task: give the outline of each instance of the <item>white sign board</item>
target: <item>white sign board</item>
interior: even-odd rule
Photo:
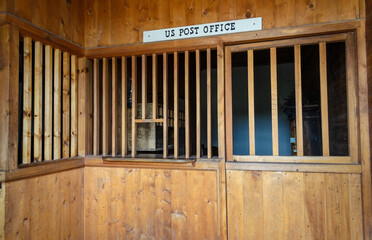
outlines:
[[[183,39],[200,37],[211,36],[226,34],[237,33],[251,31],[262,30],[262,17],[253,18],[238,20],[220,22],[188,26],[155,30],[143,32],[143,42],[153,42],[162,41]]]

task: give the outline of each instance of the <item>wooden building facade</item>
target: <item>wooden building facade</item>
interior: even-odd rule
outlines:
[[[371,155],[372,57],[372,2],[367,0],[164,0],[155,1],[106,0],[0,0],[0,239],[372,239]],[[249,18],[262,17],[263,29],[258,31],[143,44],[143,31]]]

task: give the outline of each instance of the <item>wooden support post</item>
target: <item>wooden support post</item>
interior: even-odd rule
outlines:
[[[174,125],[173,123],[174,129],[174,158],[178,159],[179,151],[179,105],[178,101],[179,95],[179,91],[178,66],[178,53],[174,51],[174,110],[173,114],[174,118]]]
[[[53,149],[52,145],[53,123],[52,121],[53,117],[52,105],[53,103],[53,66],[53,48],[48,44],[45,48],[45,86],[44,90],[45,100],[45,114],[44,141],[44,160],[47,161],[52,160],[53,155],[52,154],[52,149]]]
[[[226,160],[229,161],[233,161],[233,128],[232,124],[233,120],[232,114],[233,116],[232,109],[232,82],[231,61],[231,51],[230,47],[226,47],[225,54],[225,106],[226,132],[225,131],[226,135],[225,134],[226,140]]]
[[[104,156],[108,155],[108,130],[109,132],[108,125],[108,106],[108,62],[107,58],[103,58],[102,71],[102,155]]]
[[[31,114],[32,92],[32,39],[28,37],[24,37],[24,49],[23,62],[24,66],[23,75],[23,155],[23,159],[22,163],[24,164],[31,163]]]
[[[38,162],[42,161],[42,130],[43,108],[42,100],[43,78],[43,44],[38,41],[35,42],[34,57],[34,111],[33,115],[34,121],[34,154],[33,158],[34,162]]]
[[[152,112],[152,118],[155,119],[157,118],[158,100],[157,89],[157,58],[156,54],[152,54],[152,105],[153,103]]]
[[[93,134],[94,132],[93,141],[93,154],[95,155],[99,155],[99,140],[100,142],[99,135],[99,131],[100,127],[99,125],[100,120],[99,101],[100,101],[99,96],[99,63],[98,59],[94,58],[93,71],[94,71],[93,78],[93,97],[94,101],[93,112]]]
[[[322,140],[323,156],[329,156],[330,154],[329,143],[329,136],[328,115],[328,99],[327,94],[328,96],[327,87],[327,62],[326,47],[326,43],[322,41],[319,45],[319,55],[320,61],[319,59],[320,67],[320,82],[321,104],[321,111],[322,133]]]
[[[297,156],[303,156],[303,124],[302,117],[303,119],[302,112],[302,93],[301,72],[301,46],[299,45],[295,45],[294,49],[295,55],[295,84],[296,106],[296,134]]]
[[[136,117],[137,101],[137,60],[136,56],[132,56],[132,124],[131,128],[132,134],[132,146],[131,153],[132,157],[135,157],[136,155],[136,141],[137,129],[135,121]]]
[[[168,103],[168,70],[167,63],[168,65],[167,57],[167,53],[163,53],[163,157],[167,159],[168,151]]]
[[[212,120],[211,101],[211,51],[209,47],[207,50],[207,154],[208,158],[212,158]]]
[[[70,54],[66,52],[63,52],[63,103],[62,101],[63,110],[62,135],[63,147],[62,151],[63,151],[62,157],[64,158],[68,158],[70,157],[70,153],[69,149],[70,145]]]
[[[76,157],[78,154],[78,91],[77,66],[78,62],[77,57],[76,55],[72,55],[71,58],[71,134],[70,132],[71,138],[71,157]]]
[[[189,102],[189,51],[185,51],[185,157],[187,160],[190,156],[190,117],[189,110],[190,112],[189,105],[190,105]]]
[[[54,120],[53,129],[54,127],[53,134],[53,158],[54,160],[62,158],[61,151],[61,105],[61,52],[59,49],[55,49],[54,54],[54,107],[54,111],[53,116]]]
[[[270,55],[271,62],[270,67],[271,65],[271,98],[272,126],[272,149],[274,157],[279,155],[278,132],[278,103],[277,82],[277,55],[276,48],[274,47],[270,49],[270,51],[271,57]]]
[[[92,97],[92,92],[90,92],[91,88],[90,74],[88,64],[88,60],[84,57],[78,59],[78,113],[79,111],[78,120],[78,155],[83,156],[90,154],[92,143],[92,137],[91,133],[92,129],[88,128],[92,126],[88,124],[91,119],[89,112],[90,105]]]
[[[147,96],[147,59],[146,55],[142,55],[142,99],[141,101],[142,119],[146,119],[146,114]]]
[[[122,146],[121,151],[122,156],[123,156],[127,155],[128,149],[128,133],[127,126],[128,128],[128,123],[127,116],[128,118],[127,109],[127,63],[127,59],[126,57],[122,57],[122,80],[121,78],[122,84],[122,119],[121,117],[122,123],[122,133],[121,140]]]
[[[217,99],[218,103],[217,107],[218,115],[218,151],[218,156],[221,160],[225,158],[225,77],[224,73],[225,68],[224,63],[224,46],[222,41],[219,41],[217,45]]]
[[[117,82],[116,59],[114,56],[112,59],[112,156],[115,156],[117,151]]]
[[[200,77],[200,50],[196,50],[196,157],[199,158],[201,157],[201,99],[200,92],[201,94]]]
[[[254,59],[253,50],[248,50],[247,54],[248,60],[248,102],[249,122],[249,139],[250,151],[250,155],[255,155],[255,122],[254,101]]]

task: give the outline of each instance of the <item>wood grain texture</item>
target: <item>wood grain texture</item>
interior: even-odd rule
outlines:
[[[109,94],[108,89],[109,85],[108,81],[108,60],[107,58],[103,58],[102,65],[102,155],[108,155],[109,147],[109,121]]]
[[[132,157],[136,157],[136,145],[137,127],[135,121],[136,117],[137,101],[137,60],[136,56],[132,56],[131,58],[132,68],[132,106],[131,133],[132,138],[131,153]]]
[[[299,45],[295,45],[294,47],[295,63],[295,86],[296,118],[296,138],[297,152],[297,156],[303,156],[303,126],[302,105],[302,97],[301,64],[301,46]]]
[[[23,78],[23,139],[22,141],[23,145],[22,149],[23,153],[22,160],[23,163],[31,163],[31,115],[32,93],[32,39],[26,37],[24,40],[24,51],[23,58],[24,68],[23,73],[24,71]]]
[[[255,109],[254,96],[254,55],[253,50],[248,50],[247,55],[247,59],[248,67],[247,65],[248,77],[248,100],[249,130],[249,149],[250,149],[249,153],[251,156],[255,155],[255,112],[254,107]]]
[[[52,147],[53,147],[52,143],[53,133],[53,48],[48,44],[45,48],[45,85],[44,89],[45,103],[44,116],[45,116],[44,139],[44,160],[47,161],[52,160],[53,154]]]
[[[121,155],[124,156],[127,154],[128,150],[128,117],[127,98],[128,98],[127,91],[127,82],[128,84],[127,77],[127,73],[128,75],[127,68],[127,59],[126,57],[122,57],[121,75],[122,99],[122,127],[122,133],[121,138],[122,136],[121,143],[122,143],[121,150]]]
[[[111,144],[112,142],[112,148],[111,153],[112,151],[112,156],[115,156],[117,153],[117,91],[118,93],[117,86],[117,63],[116,58],[112,58],[112,70],[111,74],[112,78],[112,115],[111,119],[112,123],[111,125],[112,127],[111,132],[112,130],[112,139]]]
[[[62,65],[61,64],[61,52],[59,49],[55,49],[54,54],[54,94],[53,99],[54,97],[53,106],[54,104],[53,121],[53,159],[59,159],[62,157],[61,150],[62,150],[61,145],[61,134],[62,124],[61,119],[62,107],[62,102],[61,95],[62,97],[61,88],[62,87],[61,74],[62,74],[61,69]]]
[[[174,102],[173,104],[174,108],[173,115],[174,122],[173,127],[174,125],[174,157],[178,159],[179,151],[179,75],[178,77],[179,69],[178,52],[174,52],[174,75],[173,80],[174,92],[173,94],[174,98]]]
[[[141,98],[142,96],[141,105],[142,115],[142,119],[146,119],[146,115],[147,99],[147,59],[146,55],[142,55],[141,61],[142,65],[141,68],[142,72],[141,77],[142,77],[142,81],[141,88],[142,86],[142,91]]]
[[[271,48],[270,51],[270,58],[271,64],[270,62],[271,74],[271,102],[272,124],[272,147],[274,157],[279,155],[279,146],[278,131],[279,133],[278,126],[278,103],[277,82],[277,59],[276,48]]]
[[[189,80],[189,51],[186,51],[185,54],[185,102],[185,158],[188,159],[190,155],[190,95],[189,97],[190,93],[189,86],[190,85]]]
[[[152,118],[155,119],[157,118],[158,108],[158,88],[157,84],[158,78],[157,73],[158,75],[157,68],[157,56],[156,54],[152,54]]]
[[[163,158],[167,158],[168,152],[168,72],[167,74],[168,68],[168,64],[167,53],[163,53],[163,122]]]
[[[76,55],[71,55],[71,109],[71,130],[70,134],[71,138],[70,156],[75,158],[78,154],[78,59]]]
[[[70,110],[70,54],[66,52],[63,52],[63,73],[62,86],[63,90],[62,99],[62,157],[65,158],[69,158],[70,156],[70,117],[71,117]]]
[[[201,153],[201,96],[200,67],[200,50],[196,50],[196,62],[195,60],[196,67],[195,65],[196,71],[196,119],[196,157],[200,159]]]
[[[34,125],[33,127],[34,131],[34,152],[33,161],[38,162],[42,161],[42,154],[43,156],[42,149],[43,149],[42,142],[42,132],[43,110],[43,101],[42,103],[43,96],[42,92],[43,86],[43,45],[40,41],[36,41],[34,51],[34,109],[33,113]]]
[[[322,42],[320,43],[319,44],[319,52],[320,74],[320,84],[321,106],[321,110],[322,140],[322,144],[323,156],[328,156],[330,155],[329,144],[329,136],[328,115],[328,101],[327,80],[327,60],[326,43]]]
[[[207,70],[206,68],[207,74],[207,80],[206,84],[207,90],[207,114],[206,112],[207,118],[207,157],[210,158],[212,157],[212,92],[211,87],[212,89],[211,80],[211,50],[209,47],[207,50]]]
[[[100,147],[100,140],[99,125],[100,119],[99,100],[100,102],[99,95],[99,60],[94,58],[93,63],[93,135],[93,154],[95,155],[99,155]]]

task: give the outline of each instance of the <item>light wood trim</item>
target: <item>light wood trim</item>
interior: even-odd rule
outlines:
[[[52,152],[53,146],[52,147],[53,127],[53,89],[53,50],[50,45],[46,45],[45,48],[45,87],[44,91],[45,99],[45,117],[44,140],[44,160],[47,161],[52,160],[53,156]]]
[[[190,156],[190,119],[189,110],[190,112],[189,105],[189,97],[190,99],[189,92],[189,51],[185,51],[185,157],[187,160]]]
[[[359,127],[358,118],[357,89],[357,75],[356,68],[357,64],[356,61],[357,57],[355,49],[355,42],[353,34],[348,34],[346,41],[346,66],[347,86],[348,118],[348,125],[349,147],[349,154],[355,163],[359,161],[359,144],[358,135]]]
[[[54,127],[53,134],[53,159],[60,159],[61,157],[61,52],[59,49],[55,49],[54,54],[54,101],[53,99],[54,107],[54,120],[53,129]]]
[[[121,141],[122,145],[121,154],[123,156],[127,155],[128,151],[128,122],[127,117],[128,119],[127,99],[128,98],[127,93],[127,59],[126,57],[122,57],[122,80],[121,78],[122,84],[122,119],[121,117],[122,123],[122,132]]]
[[[217,122],[218,120],[218,157],[222,159],[225,158],[225,88],[225,78],[224,74],[225,70],[224,61],[224,47],[223,42],[219,41],[217,47],[217,99],[218,103],[217,105],[218,117]]]
[[[196,154],[197,158],[201,158],[201,97],[200,92],[201,94],[200,77],[200,50],[196,50]]]
[[[115,156],[117,152],[117,69],[116,71],[117,66],[117,62],[115,57],[113,57],[112,60],[112,156]]]
[[[135,119],[136,119],[137,103],[137,60],[136,56],[132,56],[131,58],[132,64],[132,123],[131,127],[132,135],[132,142],[131,153],[132,157],[135,157],[136,155],[136,135],[137,135]]]
[[[228,161],[232,161],[233,159],[233,122],[232,101],[232,71],[231,52],[230,47],[225,47],[225,102],[226,108],[225,106],[226,132],[226,160]]]
[[[247,69],[248,73],[248,102],[249,122],[249,136],[250,154],[251,156],[255,155],[255,125],[254,94],[254,55],[253,50],[248,50],[247,53],[247,57],[248,65]]]
[[[103,58],[102,65],[102,154],[103,156],[108,155],[108,140],[109,142],[108,135],[108,130],[109,132],[108,123],[109,119],[108,112],[108,107],[109,109],[108,102],[108,60],[107,58]]]
[[[168,151],[168,71],[168,65],[167,67],[168,62],[167,57],[167,53],[163,53],[163,121],[163,157],[167,159]]]
[[[108,164],[115,163],[146,163],[150,164],[163,163],[182,164],[186,164],[195,163],[196,161],[196,159],[173,159],[153,158],[152,159],[146,158],[117,158],[119,157],[113,158],[108,158],[106,157],[102,159],[104,163],[110,163]]]
[[[100,119],[99,104],[100,101],[99,96],[99,60],[95,58],[93,62],[93,90],[93,97],[94,101],[93,106],[93,124],[94,122],[93,131],[93,135],[94,133],[93,140],[93,154],[95,155],[99,155],[99,140],[100,142],[99,135],[99,117]]]
[[[142,101],[141,105],[142,115],[142,119],[146,119],[146,114],[147,96],[147,59],[146,55],[142,55]]]
[[[296,98],[295,96],[296,102],[296,134],[297,152],[297,156],[303,156],[303,124],[302,117],[303,119],[302,112],[302,93],[301,72],[301,47],[300,45],[296,45],[294,46],[295,64],[295,92]]]
[[[355,164],[303,164],[299,163],[297,164],[291,163],[287,164],[263,163],[239,163],[228,162],[226,165],[226,170],[235,170],[258,171],[268,171],[291,172],[306,172],[337,173],[352,173],[361,174],[361,165]]]
[[[34,121],[34,154],[33,158],[34,162],[38,162],[42,161],[42,130],[43,108],[42,99],[43,77],[43,44],[38,41],[35,42],[34,55],[34,111],[33,115]]]
[[[24,46],[23,63],[24,67],[23,72],[23,146],[22,161],[24,164],[31,163],[31,114],[32,92],[32,39],[27,37],[24,40]]]
[[[63,89],[63,99],[62,106],[63,110],[62,115],[62,147],[63,145],[62,152],[62,157],[65,158],[69,158],[70,156],[70,122],[70,54],[66,52],[63,52],[63,85],[62,83]]]
[[[208,158],[212,158],[212,109],[212,99],[211,88],[211,50],[209,47],[207,50],[207,154]]]
[[[135,119],[135,122],[138,123],[161,123],[165,120],[161,119]]]
[[[158,100],[157,80],[157,56],[156,54],[152,54],[152,105],[153,103],[152,112],[152,118],[155,119],[157,118]]]
[[[76,157],[78,154],[78,84],[77,73],[78,63],[77,56],[75,55],[71,55],[71,157]]]
[[[274,157],[279,155],[279,150],[278,129],[278,103],[277,82],[277,55],[276,48],[274,48],[276,47],[270,48],[270,53],[271,65],[270,63],[271,71],[271,101],[272,123],[272,149]]]
[[[320,83],[321,105],[321,113],[322,135],[322,140],[323,156],[329,156],[330,154],[329,141],[329,136],[328,115],[328,102],[327,81],[327,64],[326,43],[324,42],[320,42],[319,45],[319,49],[320,77]]]
[[[173,123],[174,129],[174,158],[178,159],[179,149],[179,104],[178,100],[179,96],[179,84],[178,73],[179,69],[178,60],[178,53],[174,51],[174,110],[173,114],[174,118],[174,125]]]
[[[291,163],[325,163],[339,163],[350,164],[352,163],[351,158],[352,157],[342,157],[334,156],[330,157],[318,156],[258,156],[238,155],[233,155],[233,160],[237,162],[260,162]]]

